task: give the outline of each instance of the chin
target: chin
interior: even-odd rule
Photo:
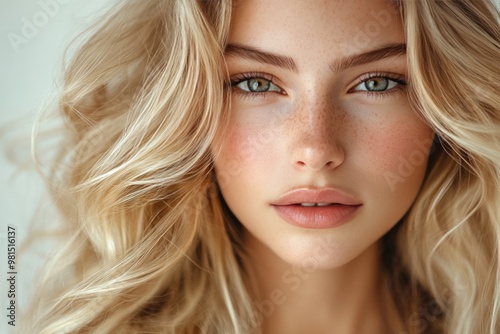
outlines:
[[[361,256],[372,251],[375,245],[369,244],[364,247],[359,243],[355,243],[347,241],[341,241],[329,235],[312,236],[311,235],[303,236],[289,237],[283,241],[283,245],[277,249],[277,247],[273,247],[274,253],[289,265],[302,268],[309,271],[322,270],[329,270],[342,267],[357,259]]]

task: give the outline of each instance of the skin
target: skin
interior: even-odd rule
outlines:
[[[231,98],[229,126],[214,144],[216,176],[225,201],[244,228],[244,243],[250,257],[250,265],[255,271],[256,290],[254,295],[264,333],[388,333],[401,329],[401,322],[390,299],[381,287],[380,240],[406,213],[416,197],[425,175],[429,144],[435,134],[418,116],[409,103],[405,86],[392,81],[382,81],[392,85],[387,94],[366,92],[366,74],[387,75],[404,80],[407,74],[405,55],[393,56],[338,71],[332,70],[330,64],[344,57],[362,53],[390,43],[404,43],[402,23],[396,11],[387,0],[337,0],[333,1],[245,0],[235,6],[228,44],[241,44],[292,58],[296,66],[296,71],[233,54],[226,55]],[[314,229],[292,226],[279,216],[270,204],[287,192],[298,187],[314,189],[329,187],[348,193],[362,203],[356,215],[345,224],[334,228]],[[271,78],[273,85],[267,93],[246,94],[247,87],[240,75],[258,72],[266,75],[257,84],[265,88]]]

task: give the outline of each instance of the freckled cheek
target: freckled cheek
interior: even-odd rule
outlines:
[[[233,103],[233,119],[231,122],[226,134],[221,136],[224,142],[222,148],[220,160],[218,165],[238,165],[246,170],[260,168],[264,168],[277,157],[279,144],[282,140],[284,133],[284,120],[289,112],[287,107],[280,104],[274,103],[268,106],[238,107],[238,103]]]
[[[219,174],[224,173],[230,176],[238,176],[238,179],[253,178],[261,171],[265,170],[270,158],[275,154],[274,139],[268,132],[266,128],[256,126],[255,124],[245,124],[238,123],[230,125],[226,136],[223,136],[224,140],[221,146],[220,156],[216,159],[215,166]]]
[[[371,167],[371,174],[377,174],[383,187],[389,186],[394,191],[396,186],[413,187],[418,187],[420,184],[425,172],[427,164],[429,151],[431,147],[433,138],[433,132],[425,125],[421,123],[414,123],[405,126],[400,124],[374,133],[365,133],[365,156]],[[393,180],[394,184],[386,181]]]

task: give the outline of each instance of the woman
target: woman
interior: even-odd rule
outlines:
[[[391,1],[387,0],[323,1],[169,1],[152,0],[120,3],[77,53],[67,70],[61,108],[70,126],[73,151],[64,167],[54,170],[62,190],[56,194],[72,238],[55,263],[71,272],[53,290],[44,289],[34,304],[38,312],[32,332],[49,333],[439,333],[497,333],[500,329],[500,223],[500,129],[498,67],[500,32],[497,9],[490,1]],[[57,274],[48,270],[47,283]]]

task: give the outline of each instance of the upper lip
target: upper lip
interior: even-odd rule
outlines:
[[[342,191],[333,188],[323,189],[298,188],[288,192],[275,201],[270,204],[280,206],[304,203],[332,203],[344,205],[361,205],[361,202],[350,195]]]

